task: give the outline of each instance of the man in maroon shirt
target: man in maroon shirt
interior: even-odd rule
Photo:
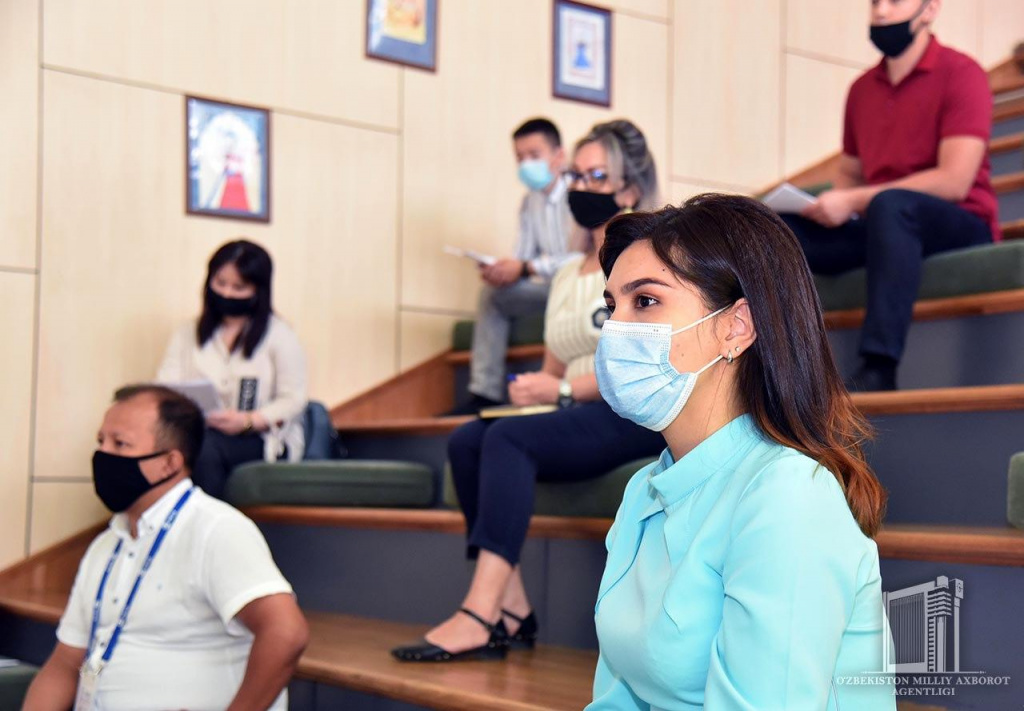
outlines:
[[[866,265],[868,301],[860,348],[862,365],[846,384],[853,391],[896,389],[896,369],[902,354],[920,281],[922,259],[937,252],[984,244],[1000,239],[996,197],[991,185],[988,147],[992,118],[992,97],[985,71],[972,59],[937,42],[930,29],[940,9],[942,0],[871,0],[871,40],[886,57],[852,84],[847,100],[842,154],[834,188],[821,194],[801,215],[783,215],[801,242],[813,272],[833,275]]]

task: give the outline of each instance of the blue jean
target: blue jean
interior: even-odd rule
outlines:
[[[824,275],[834,275],[861,267],[867,267],[867,305],[860,346],[860,354],[885,356],[898,361],[902,356],[920,283],[923,258],[940,252],[990,243],[993,239],[989,225],[979,217],[950,202],[920,192],[891,188],[877,194],[861,219],[852,220],[837,228],[827,228],[797,215],[782,215],[801,243],[812,272]]]
[[[548,414],[489,420],[478,419],[458,428],[449,439],[448,451],[455,487],[467,524],[469,557],[474,559],[481,548],[503,557],[513,566],[517,564],[533,511],[536,481],[580,481],[598,477],[617,467],[639,458],[657,456],[666,446],[661,434],[645,429],[617,416],[603,400],[583,404]]]

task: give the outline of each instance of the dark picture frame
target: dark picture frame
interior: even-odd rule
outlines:
[[[553,0],[552,69],[552,92],[554,97],[607,107],[611,107],[612,89],[612,10],[572,0]]]
[[[202,97],[185,95],[185,112],[186,214],[270,223],[271,205],[271,115],[268,109]]]
[[[366,24],[365,57],[432,72],[437,72],[438,24],[438,5],[440,0],[366,0]]]

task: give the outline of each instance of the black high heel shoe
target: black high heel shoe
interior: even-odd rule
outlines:
[[[490,634],[489,640],[485,645],[460,652],[450,652],[424,639],[420,644],[398,647],[391,650],[391,655],[400,661],[409,662],[444,662],[482,660],[504,660],[509,649],[509,638],[502,622],[492,625],[468,608],[460,608],[459,612],[467,615],[487,629]]]
[[[524,618],[518,616],[508,610],[502,609],[502,615],[506,616],[519,623],[519,627],[514,635],[508,635],[509,645],[510,649],[534,649],[539,632],[539,628],[535,613],[532,611]],[[504,622],[500,623],[504,628]]]

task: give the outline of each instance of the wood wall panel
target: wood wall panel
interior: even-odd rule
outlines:
[[[526,117],[547,115],[558,124],[568,147],[594,123],[622,116],[634,120],[645,132],[660,163],[663,186],[667,175],[668,25],[621,14],[614,17],[614,69],[613,108],[606,109],[550,97],[551,47],[551,0],[521,0],[513,13],[494,12],[492,5],[474,0],[445,0],[440,31],[445,40],[442,73],[407,72],[404,77],[403,246],[402,304],[407,306],[474,310],[479,281],[473,267],[440,252],[445,243],[502,255],[511,254],[516,238],[518,209],[524,190],[517,180],[510,134]]]
[[[30,539],[30,553],[35,553],[102,521],[109,518],[110,514],[96,496],[91,479],[78,482],[34,482],[33,487]],[[80,469],[88,475],[89,461],[84,460]]]
[[[44,57],[46,64],[232,100],[306,112],[395,129],[398,115],[398,68],[389,63],[364,61],[364,0],[306,0],[294,3],[288,0],[220,0],[211,3],[206,0],[54,0],[44,3]]]
[[[1024,41],[1024,4],[1018,0],[980,0],[978,4],[982,13],[980,24],[980,59],[985,67],[991,66],[1011,56],[1014,47]]]
[[[458,321],[475,318],[475,314],[468,312],[463,316],[402,311],[401,316],[400,369],[404,371],[451,349],[453,325]]]
[[[682,181],[708,181],[736,186],[756,186],[774,179],[781,169],[778,145],[780,133],[781,0],[676,0],[674,29],[673,142],[673,178]]]
[[[244,235],[264,245],[275,258],[275,305],[280,314],[295,327],[310,359],[311,397],[333,404],[392,376],[396,367],[397,302],[396,297],[397,137],[289,116],[273,117],[274,217],[270,225],[186,216],[183,208],[182,97],[55,72],[46,72],[44,220],[37,476],[65,476],[88,460],[94,430],[114,388],[125,382],[152,378],[173,328],[196,316],[206,261],[214,249],[226,240]],[[90,189],[82,191],[81,176],[88,176]],[[57,449],[46,444],[55,440],[68,443]]]
[[[24,556],[26,526],[26,508],[30,478],[30,453],[34,309],[36,276],[27,274],[0,273],[0,354],[0,389],[3,405],[0,409],[0,570]]]
[[[791,54],[786,56],[785,132],[783,172],[787,175],[797,172],[820,160],[824,156],[841,149],[844,112],[849,85],[861,74],[861,70],[814,60]]]
[[[835,0],[828,2],[817,0],[786,0],[786,44],[788,49],[818,55],[867,67],[878,62],[880,56],[869,40],[870,0]]]
[[[690,198],[700,194],[709,192],[718,193],[732,193],[736,191],[710,185],[695,183],[673,180],[670,185],[669,196],[671,204],[678,205]]]
[[[0,3],[0,115],[0,253],[0,267],[36,268],[36,212],[38,97],[38,0],[7,0]]]

